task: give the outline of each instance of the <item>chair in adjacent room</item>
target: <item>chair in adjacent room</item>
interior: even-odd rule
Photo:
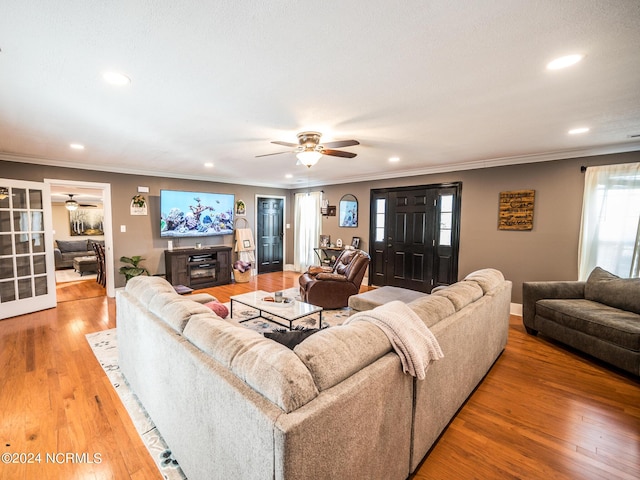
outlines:
[[[300,293],[302,301],[328,309],[333,309],[346,307],[350,296],[358,293],[363,279],[370,262],[370,256],[362,250],[353,249],[343,251],[338,257],[332,268],[322,267],[312,267],[299,277]]]
[[[97,263],[97,273],[96,282],[105,288],[106,284],[105,259],[105,253],[104,246],[98,243],[92,242],[92,246],[94,251],[96,255]]]

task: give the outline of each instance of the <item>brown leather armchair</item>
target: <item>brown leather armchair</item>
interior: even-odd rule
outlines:
[[[362,250],[344,250],[336,260],[333,268],[321,267],[312,267],[299,277],[300,293],[302,301],[328,309],[347,307],[349,297],[358,293],[365,273],[370,261],[370,256]]]

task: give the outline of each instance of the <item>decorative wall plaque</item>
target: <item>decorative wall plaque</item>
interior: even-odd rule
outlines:
[[[533,226],[534,201],[535,197],[535,190],[519,190],[515,191],[500,192],[499,207],[499,215],[498,230],[532,230]]]

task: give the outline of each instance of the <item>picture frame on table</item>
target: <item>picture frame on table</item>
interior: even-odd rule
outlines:
[[[320,235],[320,246],[321,248],[325,248],[330,247],[331,239],[330,235]]]

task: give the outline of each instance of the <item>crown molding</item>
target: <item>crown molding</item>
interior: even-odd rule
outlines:
[[[341,173],[340,178],[330,180],[308,181],[304,185],[287,183],[271,183],[248,181],[242,183],[248,186],[294,190],[303,188],[351,183],[367,182],[388,179],[488,168],[521,164],[536,163],[566,159],[640,151],[640,141],[630,141],[630,142],[602,145],[578,149],[570,149],[533,154],[491,158],[469,162],[456,163],[411,169],[387,171],[365,175],[359,173],[348,177]],[[189,175],[140,169],[81,163],[34,157],[23,155],[0,152],[0,160],[50,166],[142,176],[167,177],[189,180],[210,181],[231,184],[237,184],[237,179],[228,179],[218,176]]]

